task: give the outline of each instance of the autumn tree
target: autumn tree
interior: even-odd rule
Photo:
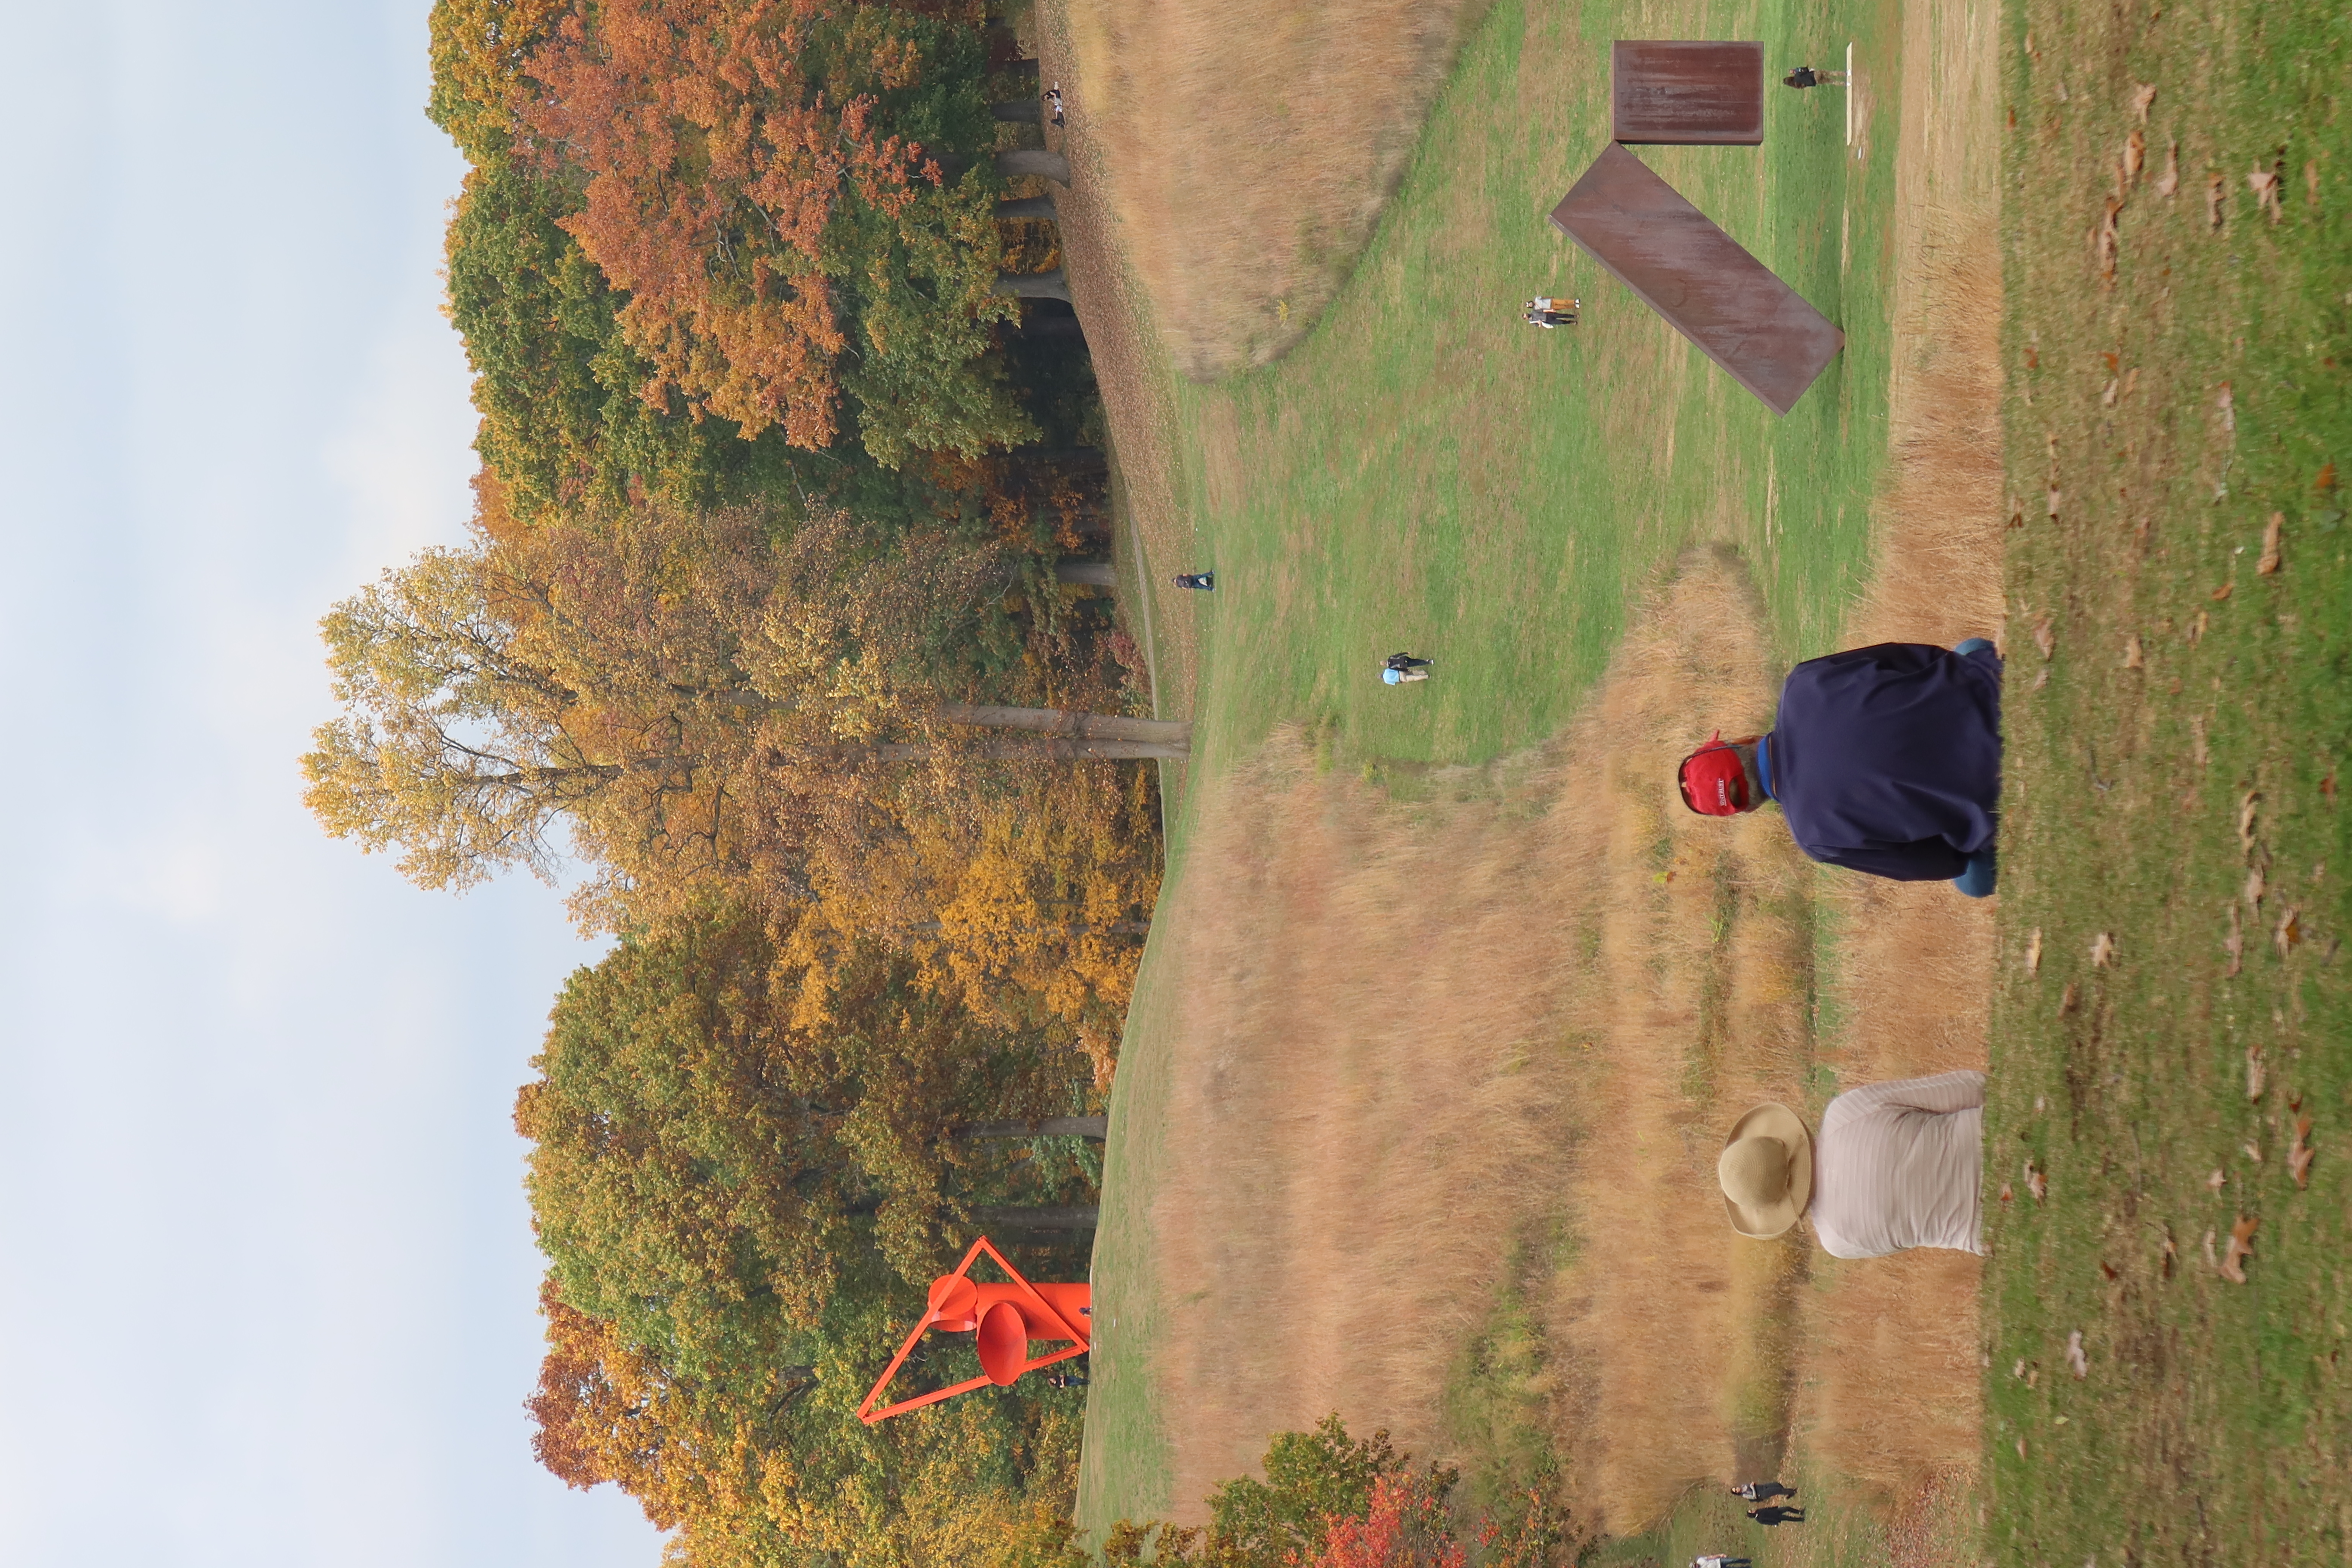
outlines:
[[[565,16],[523,65],[535,89],[518,100],[514,127],[547,167],[579,184],[581,209],[562,223],[627,301],[618,316],[624,334],[655,368],[640,395],[658,405],[676,394],[696,413],[730,419],[747,438],[779,425],[795,446],[823,449],[836,438],[844,387],[857,400],[861,439],[878,460],[895,467],[914,450],[1013,446],[1034,433],[992,353],[992,323],[1013,313],[992,290],[1003,247],[993,216],[1000,178],[983,163],[950,177],[939,154],[993,140],[982,89],[985,59],[977,30],[921,11],[870,5],[818,5],[803,0],[607,0]]]

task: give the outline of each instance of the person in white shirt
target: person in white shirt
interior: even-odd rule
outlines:
[[[1751,1559],[1720,1554],[1705,1554],[1693,1559],[1692,1568],[1752,1568]]]
[[[1817,1240],[1833,1258],[1865,1258],[1923,1246],[1983,1254],[1980,1200],[1984,1075],[1971,1071],[1868,1085],[1835,1098],[1824,1110],[1819,1139],[1810,1136],[1799,1114],[1779,1103],[1755,1106],[1734,1125],[1718,1162],[1718,1180],[1730,1222],[1739,1234],[1761,1240],[1780,1237],[1809,1213]]]

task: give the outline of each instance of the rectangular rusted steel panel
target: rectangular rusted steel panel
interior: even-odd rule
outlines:
[[[1765,51],[1761,42],[1644,40],[1618,40],[1612,49],[1612,140],[1622,143],[1759,145],[1764,139]]]
[[[1785,415],[1843,346],[1839,329],[1631,153],[1613,144],[1605,150],[1550,215],[1550,222],[1776,414]]]

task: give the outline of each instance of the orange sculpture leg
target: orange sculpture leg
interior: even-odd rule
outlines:
[[[1028,1282],[983,1236],[977,1239],[953,1271],[932,1281],[925,1312],[860,1406],[858,1417],[867,1425],[984,1386],[1011,1384],[1025,1373],[1087,1352],[1091,1349],[1090,1285]],[[946,1332],[974,1332],[982,1370],[982,1376],[877,1409],[876,1403],[924,1334],[934,1329]],[[970,1268],[983,1253],[1012,1279],[1008,1285],[971,1280]],[[1069,1342],[1067,1348],[1033,1358],[1028,1352],[1032,1341]]]

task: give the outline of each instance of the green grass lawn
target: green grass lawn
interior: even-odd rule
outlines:
[[[1764,148],[1643,148],[1638,154],[1846,331],[1847,351],[1786,419],[1777,419],[1549,227],[1545,215],[1605,144],[1608,45],[1624,26],[1613,6],[1538,7],[1500,0],[1466,47],[1398,194],[1347,289],[1305,343],[1280,363],[1218,385],[1172,389],[1186,494],[1203,554],[1151,570],[1215,569],[1215,595],[1159,591],[1154,616],[1199,617],[1193,782],[1245,756],[1279,723],[1312,725],[1349,763],[1483,762],[1539,742],[1568,721],[1606,665],[1643,586],[1689,544],[1724,539],[1741,548],[1769,603],[1774,642],[1791,660],[1829,650],[1869,567],[1867,510],[1885,459],[1895,12],[1881,5],[1710,5],[1640,33],[1765,39],[1774,62],[1840,65],[1848,39],[1877,88],[1874,128],[1850,150],[1840,93],[1772,91]],[[1091,1388],[1079,1512],[1091,1529],[1195,1502],[1166,1493],[1167,1412],[1151,1408],[1148,1358],[1159,1285],[1150,1275],[1149,1202],[1168,1151],[1157,1131],[1174,1018],[1155,951],[1149,948],[1121,1059],[1094,1273],[1102,1346]],[[1584,324],[1547,333],[1523,325],[1518,307],[1538,292],[1580,295]],[[1399,691],[1377,681],[1380,657],[1401,647],[1439,660],[1434,680]],[[1202,792],[1186,788],[1171,814],[1170,878],[1183,876],[1186,828]]]
[[[2352,462],[2352,14],[2332,0],[2162,6],[2033,0],[2011,7],[2003,46],[2011,100],[2007,464],[2021,511],[2006,567],[2011,611],[2002,952],[1987,1137],[1997,1254],[1988,1278],[1990,1545],[2007,1562],[2314,1563],[2352,1560],[2352,1306],[2345,1292],[2352,1172],[2352,854],[2337,772],[2352,755],[2352,535],[2333,464]],[[2136,129],[2147,140],[2146,173],[2121,190],[2113,282],[2103,278],[2096,232],[2118,190],[2117,157]],[[2230,1236],[2254,1223],[2244,1284],[2222,1277]],[[2302,1118],[2316,1157],[2303,1188],[2289,1169]],[[2279,175],[2277,221],[2262,211],[2249,172]],[[2178,140],[2179,187],[2168,200],[2153,186]],[[2278,570],[2262,571],[2271,520],[2277,519]],[[2046,1201],[2028,1194],[2026,1162],[2047,1177]],[[2211,174],[2224,197],[2217,227],[2206,201]]]

